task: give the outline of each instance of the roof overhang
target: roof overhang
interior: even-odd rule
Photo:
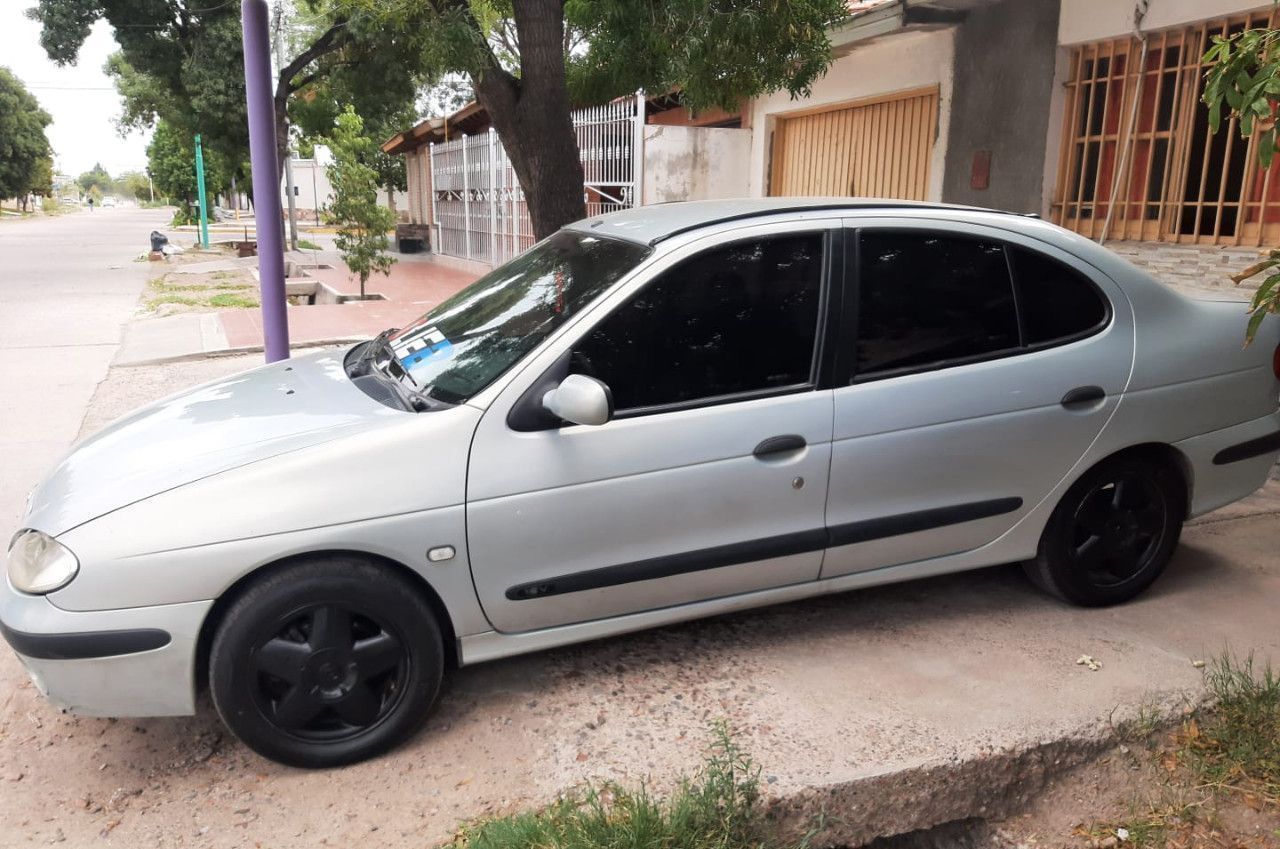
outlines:
[[[850,6],[851,16],[830,31],[829,35],[834,53],[838,56],[845,55],[862,43],[899,32],[952,26],[962,23],[970,10],[996,4],[1002,0],[865,0]]]
[[[486,131],[490,125],[487,111],[478,103],[473,101],[447,117],[426,119],[409,130],[400,133],[383,143],[381,149],[386,153],[394,155],[409,152],[431,143],[446,141],[459,134],[472,134]]]

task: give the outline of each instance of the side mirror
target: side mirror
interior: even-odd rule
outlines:
[[[613,414],[613,401],[612,394],[607,385],[596,379],[582,374],[570,374],[557,386],[543,396],[542,407],[561,420],[574,424],[598,426],[607,423]]]

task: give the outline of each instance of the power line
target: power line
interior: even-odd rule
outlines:
[[[52,85],[42,85],[26,84],[26,88],[37,90],[81,91],[117,91],[113,86],[74,86]]]

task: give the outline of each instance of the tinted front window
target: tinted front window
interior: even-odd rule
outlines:
[[[665,405],[802,384],[810,381],[818,318],[824,237],[819,233],[741,242],[706,252],[667,271],[594,329],[573,353],[572,370],[597,377],[611,387],[618,410]]]
[[[861,375],[978,357],[1020,346],[1018,319],[1003,245],[998,243],[929,233],[865,231],[861,233],[856,372]]]
[[[436,399],[459,403],[481,390],[634,267],[647,255],[648,249],[637,244],[563,230],[513,260],[498,267],[390,338],[395,354],[419,387]]]
[[[1107,309],[1101,295],[1087,279],[1069,267],[1046,256],[1022,248],[1010,247],[1010,253],[1016,281],[1026,343],[1032,345],[1048,343],[1080,335],[1098,327],[1106,319]]]

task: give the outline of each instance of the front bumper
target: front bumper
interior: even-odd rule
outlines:
[[[117,717],[187,715],[195,713],[195,673],[196,649],[200,627],[213,602],[207,601],[103,611],[73,612],[56,607],[47,597],[21,594],[5,581],[0,589],[0,628],[40,691],[55,703],[77,714]]]

